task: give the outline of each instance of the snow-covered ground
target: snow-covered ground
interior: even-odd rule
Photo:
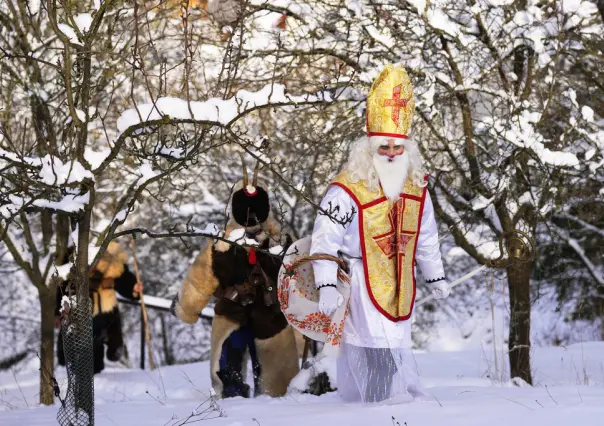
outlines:
[[[507,426],[602,425],[604,421],[604,342],[587,342],[566,347],[538,348],[533,349],[534,387],[515,386],[510,383],[499,383],[495,379],[498,375],[492,349],[452,352],[432,352],[416,353],[417,364],[425,385],[436,398],[395,405],[376,405],[344,404],[334,393],[317,397],[306,395],[291,395],[276,399],[265,397],[250,399],[237,398],[217,401],[223,415],[210,407],[208,365],[203,363],[164,367],[153,372],[115,368],[109,368],[95,378],[96,425],[174,425],[189,424],[203,416],[192,417],[187,423],[183,423],[192,412],[206,410],[203,424],[229,426],[352,425],[367,426],[442,426]],[[4,372],[0,373],[0,411],[0,424],[4,426],[54,425],[58,406],[40,408],[36,405],[38,388],[38,370],[33,367],[20,373]],[[64,388],[65,370],[59,367],[56,377]],[[502,360],[498,359],[499,370]]]

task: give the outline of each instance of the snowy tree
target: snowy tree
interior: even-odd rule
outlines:
[[[46,374],[52,374],[55,287],[71,271],[81,301],[88,297],[87,274],[113,238],[143,233],[155,237],[203,237],[206,223],[224,221],[224,207],[232,184],[240,177],[241,167],[236,152],[247,151],[247,162],[257,161],[274,194],[275,209],[296,236],[308,235],[323,189],[344,162],[347,145],[364,132],[364,95],[375,77],[387,63],[403,63],[412,77],[418,103],[413,131],[431,171],[430,185],[443,227],[470,256],[482,264],[500,255],[494,243],[502,233],[521,228],[537,241],[539,247],[562,246],[590,289],[602,280],[601,260],[587,249],[601,234],[601,224],[584,211],[603,201],[598,182],[602,182],[602,2],[474,0],[464,2],[304,0],[199,1],[6,2],[0,6],[0,116],[0,234],[4,249],[37,289],[41,308],[41,402],[53,401]],[[507,270],[511,315],[509,341],[512,376],[529,381],[531,277],[553,277],[541,272],[544,256],[537,263],[510,266]],[[76,257],[62,265],[69,246],[77,246]],[[166,276],[176,280],[184,265],[175,266]],[[154,277],[159,294],[169,296],[173,290],[159,289],[163,279]]]
[[[0,17],[3,23],[0,35],[3,117],[0,135],[1,180],[2,184],[0,235],[14,262],[21,268],[38,291],[41,310],[40,332],[41,338],[40,356],[41,360],[40,403],[51,404],[53,399],[51,380],[53,373],[53,331],[56,285],[70,273],[76,285],[77,301],[86,305],[88,300],[88,269],[102,254],[110,239],[112,230],[125,219],[136,198],[148,184],[167,175],[170,171],[153,173],[151,164],[129,168],[129,179],[122,182],[126,188],[117,206],[112,224],[93,250],[89,252],[92,216],[98,202],[98,185],[120,159],[125,139],[134,129],[120,139],[103,123],[116,117],[115,105],[127,95],[127,86],[134,87],[135,79],[123,78],[136,69],[125,61],[137,39],[122,38],[127,25],[121,19],[133,14],[131,10],[115,6],[109,1],[92,3],[78,9],[72,4],[8,2],[0,7]],[[65,264],[70,244],[77,246],[77,255]]]

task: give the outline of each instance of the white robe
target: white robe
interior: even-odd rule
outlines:
[[[351,292],[349,313],[344,325],[342,355],[338,361],[338,388],[351,394],[345,399],[353,400],[360,399],[365,400],[362,382],[367,381],[359,377],[358,369],[368,362],[365,356],[351,356],[361,348],[387,348],[393,351],[401,378],[395,381],[391,394],[411,392],[414,387],[421,394],[419,379],[409,364],[410,350],[412,345],[411,334],[412,317],[406,321],[393,322],[382,315],[374,306],[369,296],[365,281],[364,267],[361,257],[361,245],[357,214],[355,213],[351,222],[345,225],[338,224],[325,215],[318,214],[314,225],[310,254],[326,253],[336,257],[341,252],[349,263],[351,279]],[[429,281],[445,277],[441,258],[437,227],[432,202],[427,192],[421,223],[420,232],[417,242],[416,261],[424,278]],[[340,187],[331,185],[320,205],[325,211],[331,211],[339,205],[338,217],[354,210],[358,213],[358,208],[348,193]],[[337,265],[330,261],[312,261],[316,286],[336,283]],[[352,391],[349,386],[344,386],[344,380],[357,384],[358,391]],[[402,385],[402,389],[396,390],[397,384]]]

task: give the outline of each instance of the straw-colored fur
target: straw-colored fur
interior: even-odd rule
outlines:
[[[260,340],[256,339],[255,341],[258,358],[261,365],[261,381],[263,393],[272,397],[279,397],[285,395],[290,382],[299,372],[299,364],[296,345],[293,329],[289,324],[286,328],[272,338]]]

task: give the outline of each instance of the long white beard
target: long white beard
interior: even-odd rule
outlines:
[[[375,154],[373,156],[373,164],[375,168],[385,195],[391,200],[397,200],[402,192],[404,183],[407,178],[410,160],[407,152],[404,152],[402,155],[396,156],[390,162],[388,157]]]

